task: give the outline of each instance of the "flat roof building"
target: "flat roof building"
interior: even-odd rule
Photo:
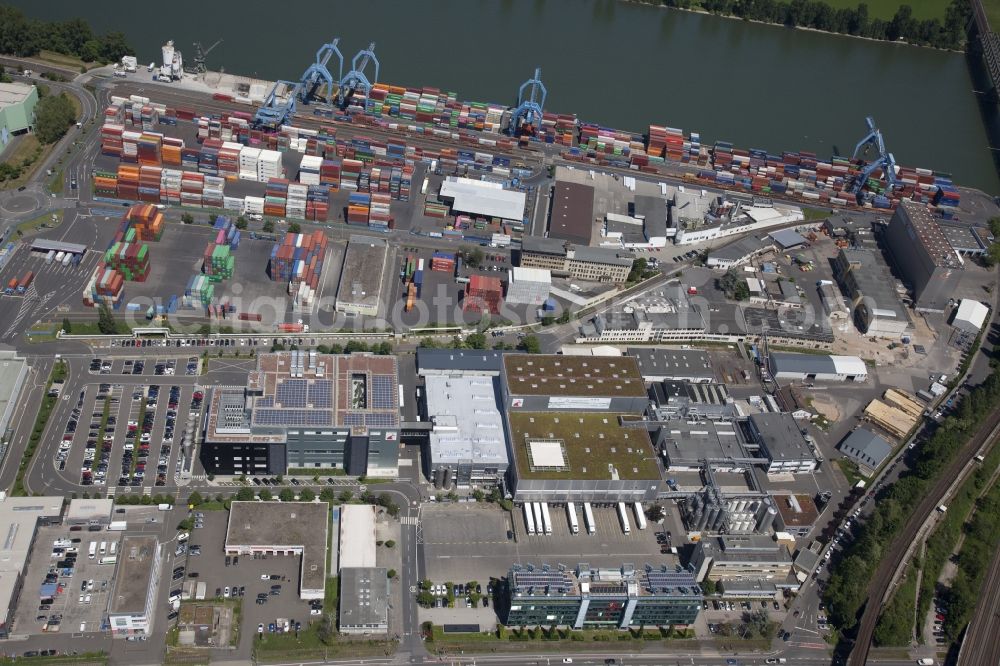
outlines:
[[[594,204],[595,192],[593,186],[567,181],[556,181],[551,203],[551,216],[548,237],[580,244],[587,247],[592,242],[594,222]]]
[[[699,471],[706,465],[714,469],[740,472],[755,464],[762,462],[749,452],[737,423],[725,421],[696,421],[684,419],[672,419],[660,427],[655,437],[656,449],[663,458],[668,472]]]
[[[768,357],[768,368],[772,377],[777,380],[810,381],[846,381],[863,382],[867,380],[868,372],[864,361],[858,357],[784,352],[769,352]]]
[[[894,281],[880,254],[873,250],[858,248],[845,248],[840,250],[834,262],[834,275],[850,302],[855,323],[860,331],[868,335],[892,338],[898,338],[910,328],[910,321],[893,286]]]
[[[706,266],[713,268],[726,269],[749,262],[754,257],[774,249],[774,243],[769,240],[761,240],[753,236],[747,236],[717,248],[709,248],[706,259]]]
[[[369,505],[344,504],[340,507],[339,564],[341,570],[348,568],[371,568],[376,566],[376,507]]]
[[[771,496],[778,511],[773,528],[779,532],[786,532],[800,538],[807,537],[812,530],[819,515],[819,511],[812,497],[806,494],[778,494]]]
[[[374,317],[378,315],[380,294],[383,284],[388,245],[384,238],[358,235],[351,235],[344,258],[336,299],[336,311],[346,313]]]
[[[761,455],[769,461],[767,473],[771,474],[782,473],[803,473],[815,470],[818,465],[816,450],[803,434],[792,415],[788,413],[759,413],[750,415],[746,422],[749,426],[748,444],[755,443],[759,446]]]
[[[117,557],[116,569],[110,594],[107,619],[113,636],[117,638],[150,634],[153,628],[162,559],[162,554],[157,538],[152,535],[128,535],[123,538]]]
[[[694,624],[702,605],[703,594],[692,573],[676,567],[649,567],[637,570],[631,565],[595,569],[581,563],[575,571],[568,571],[563,567],[553,568],[543,564],[540,568],[517,565],[509,571],[507,590],[509,596],[504,601],[501,616],[507,626],[563,626],[575,628],[600,627],[626,629],[633,626],[664,626]]]
[[[11,83],[0,83],[0,149],[7,145],[12,135],[18,134],[31,130],[34,126],[34,110],[40,98],[36,86],[15,82]]]
[[[11,634],[14,615],[23,585],[25,565],[33,548],[38,526],[59,522],[62,514],[63,498],[58,496],[28,497],[12,497],[0,491],[0,530],[5,536],[0,545],[0,638],[8,638]]]
[[[857,428],[848,435],[841,443],[839,447],[844,455],[858,464],[859,468],[868,476],[880,467],[891,454],[893,449],[892,445],[882,437],[865,428]]]
[[[958,291],[964,268],[964,262],[925,205],[904,198],[897,207],[885,231],[885,241],[899,273],[908,283],[913,292],[915,309],[924,311],[943,312]]]
[[[726,385],[718,383],[706,383],[670,380],[655,382],[650,386],[649,393],[652,402],[649,414],[655,419],[661,421],[673,419],[698,420],[732,420],[739,414],[734,401],[730,395]]]
[[[552,284],[551,273],[548,269],[520,267],[514,267],[508,271],[508,280],[506,302],[514,304],[525,304],[539,306],[544,304],[548,298]]]
[[[0,355],[0,433],[5,433],[10,425],[12,418],[18,407],[28,368],[27,361],[12,350],[1,350]]]
[[[619,249],[578,246],[566,241],[555,238],[546,238],[529,236],[522,239],[519,266],[546,269],[556,276],[567,277],[584,281],[621,283],[626,282],[631,271],[635,258],[633,254]]]
[[[777,245],[783,251],[799,247],[808,244],[807,239],[793,229],[783,229],[778,231],[770,232],[768,235]]]
[[[462,377],[433,375],[425,377],[426,413],[433,424],[427,460],[427,476],[439,484],[447,470],[451,480],[460,487],[498,483],[508,469],[508,457],[503,418],[499,411],[494,378],[479,376]]]
[[[327,549],[329,526],[329,504],[325,502],[269,502],[235,501],[231,503],[224,548],[227,555],[252,555],[257,553],[300,557],[299,595],[301,599],[324,599],[327,574]],[[343,517],[340,524],[343,530]]]
[[[71,525],[90,523],[95,524],[107,524],[111,521],[114,504],[113,499],[71,499],[66,513],[65,522]]]
[[[651,347],[629,347],[626,351],[627,355],[635,358],[643,379],[648,382],[661,382],[666,380],[705,383],[714,381],[715,377],[709,353],[699,350]]]
[[[386,634],[388,630],[389,579],[385,568],[369,567],[341,568],[339,579],[340,584],[338,621],[340,633],[359,635]]]
[[[440,193],[441,198],[451,200],[453,212],[485,217],[494,217],[513,222],[523,222],[526,197],[524,192],[504,189],[502,184],[460,177],[450,176],[441,184]]]
[[[719,581],[748,580],[759,579],[773,582],[777,584],[784,583],[791,572],[792,559],[786,547],[778,543],[771,536],[757,535],[723,535],[704,538],[696,544],[691,563],[695,569],[698,582],[706,580]]]
[[[288,469],[331,468],[344,469],[348,474],[387,477],[398,476],[399,385],[397,357],[366,354],[336,355],[301,351],[258,354],[256,369],[250,373],[246,387],[219,387],[211,390],[200,458],[206,470],[218,474],[284,474]]]
[[[416,358],[417,374],[424,376],[438,375],[453,376],[491,376],[496,377],[501,374],[503,356],[510,352],[506,350],[465,350],[419,347],[416,351]]]
[[[972,335],[976,335],[983,327],[989,314],[989,308],[981,302],[966,298],[961,300],[958,306],[955,310],[951,325],[963,332]]]
[[[609,411],[642,413],[645,409],[648,398],[636,359],[632,357],[586,357],[551,354],[508,354],[503,357],[502,393],[503,403],[507,409],[532,411],[567,410]]]

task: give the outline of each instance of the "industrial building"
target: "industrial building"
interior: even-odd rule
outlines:
[[[12,497],[0,491],[0,527],[5,531],[5,537],[0,549],[0,638],[10,638],[15,611],[23,587],[26,564],[33,549],[38,527],[61,522],[63,497],[54,496],[32,497]]]
[[[387,569],[375,567],[354,567],[341,570],[339,577],[340,585],[338,623],[340,633],[356,635],[371,635],[388,634],[389,581]]]
[[[703,594],[692,573],[676,567],[648,567],[638,570],[631,565],[614,568],[593,569],[581,563],[574,572],[561,566],[554,568],[544,565],[540,567],[515,565],[509,572],[507,589],[509,596],[501,612],[504,624],[511,626],[564,626],[576,629],[601,627],[626,629],[635,626],[651,627],[685,625],[694,623],[702,606]]]
[[[749,452],[738,424],[728,421],[697,421],[685,419],[673,419],[665,422],[658,430],[655,436],[655,448],[662,457],[668,472],[697,472],[707,465],[711,469],[741,472],[753,465],[768,463]]]
[[[715,198],[710,213],[700,222],[690,222],[677,228],[675,243],[679,245],[693,244],[748,233],[758,232],[776,227],[804,221],[804,215],[801,209],[795,206],[775,205],[770,199],[733,194]]]
[[[767,474],[788,473],[804,473],[814,471],[818,466],[817,452],[814,445],[801,430],[790,413],[758,413],[751,415],[743,422],[746,426],[748,449],[755,443],[759,449],[759,455],[768,461]]]
[[[708,334],[707,324],[700,307],[691,303],[683,285],[669,285],[646,293],[605,314],[600,314],[580,327],[580,336],[576,342],[616,344],[681,342],[704,337]]]
[[[6,433],[18,405],[28,369],[27,361],[12,350],[0,350],[0,433]]]
[[[370,568],[376,566],[376,509],[373,505],[363,504],[345,504],[340,507],[340,526],[338,564],[341,571],[353,568]]]
[[[661,248],[667,246],[668,202],[662,196],[638,195],[630,205],[630,215],[611,212],[606,213],[602,234],[603,240],[601,244],[607,246],[613,246],[629,249]]]
[[[480,275],[472,275],[469,279],[461,302],[463,312],[478,312],[484,314],[499,314],[503,301],[503,286],[500,278]]]
[[[393,356],[319,354],[315,351],[290,351],[258,355],[256,369],[249,374],[247,387],[219,387],[212,389],[208,401],[208,415],[204,422],[204,442],[201,448],[201,459],[206,471],[218,474],[254,475],[285,474],[288,469],[329,468],[344,469],[348,474],[389,478],[397,476],[399,447],[399,385],[397,359]]]
[[[862,359],[852,356],[825,355],[784,352],[769,352],[768,357],[768,369],[772,378],[778,381],[842,381],[865,382],[868,376],[867,367]]]
[[[840,451],[847,457],[857,463],[864,474],[870,475],[881,466],[891,454],[893,450],[892,445],[882,437],[865,428],[857,428],[848,435],[840,444]]]
[[[503,419],[499,411],[494,378],[481,376],[431,376],[425,377],[425,413],[433,425],[429,437],[429,448],[425,457],[426,475],[435,481],[436,486],[456,484],[459,488],[498,483],[508,469],[508,454]]]
[[[549,297],[552,284],[551,272],[546,269],[522,267],[513,267],[508,272],[508,281],[506,301],[512,304],[523,304],[539,306],[544,304]]]
[[[162,559],[161,548],[155,535],[127,535],[122,541],[117,558],[115,574],[112,579],[107,621],[113,637],[123,638],[150,634],[153,628]]]
[[[550,354],[508,354],[503,357],[504,370],[502,376],[502,404],[509,411],[606,411],[626,413],[643,413],[649,400],[635,357],[579,357]]]
[[[805,538],[811,533],[819,516],[819,511],[813,498],[806,494],[790,494],[773,494],[772,499],[777,511],[773,525],[776,532],[787,533],[800,538]]]
[[[748,236],[716,248],[709,248],[706,257],[706,265],[711,268],[726,269],[747,263],[753,258],[766,253],[774,249],[774,243],[768,239],[763,241],[753,236]]]
[[[63,523],[69,525],[87,525],[92,524],[107,525],[111,522],[114,505],[114,499],[95,498],[89,499],[71,499]]]
[[[385,239],[359,235],[351,235],[344,258],[336,299],[335,307],[338,312],[373,317],[378,315],[380,294],[382,289],[388,245]]]
[[[694,421],[699,420],[733,420],[739,413],[726,385],[718,383],[699,383],[687,381],[665,380],[651,384],[649,391],[651,402],[648,414],[653,420],[662,421],[677,419]]]
[[[720,535],[701,539],[696,546],[690,563],[696,572],[695,576],[698,583],[705,580],[720,581],[751,580],[757,579],[769,581],[780,587],[787,582],[792,570],[792,559],[786,547],[776,542],[772,537],[763,535]]]
[[[594,186],[562,180],[555,183],[552,198],[548,238],[557,239],[587,246],[591,244],[593,238],[595,193]]]
[[[855,323],[859,330],[866,335],[898,339],[910,329],[910,321],[893,286],[893,280],[888,268],[876,251],[860,248],[845,248],[840,250],[834,262],[834,274],[842,290],[849,300]]]
[[[896,209],[885,231],[884,239],[899,273],[913,291],[914,308],[920,311],[943,312],[954,298],[962,278],[964,263],[926,206],[903,198]]]
[[[707,482],[704,487],[687,495],[679,505],[681,516],[687,529],[692,532],[709,533],[744,534],[767,533],[771,530],[777,517],[777,510],[762,490],[741,490],[735,493],[724,492],[716,482],[715,473],[709,464],[703,471]],[[755,478],[752,469],[741,473],[738,467],[733,466],[725,472],[739,474],[753,482]]]
[[[526,197],[524,192],[504,189],[502,184],[461,177],[450,176],[442,184],[440,190],[440,198],[451,201],[452,214],[466,214],[479,217],[498,218],[507,222],[523,223]]]
[[[800,247],[808,244],[808,240],[796,231],[792,229],[783,229],[778,231],[770,232],[768,235],[774,242],[780,251],[786,251]]]
[[[19,134],[32,130],[34,123],[34,111],[39,99],[38,91],[36,86],[19,83],[0,83],[0,149],[6,146],[13,135]]]
[[[951,321],[951,325],[963,332],[972,335],[978,334],[987,320],[989,313],[989,308],[981,302],[970,299],[962,299],[955,310]]]
[[[329,504],[325,502],[276,502],[232,501],[230,509],[224,547],[226,555],[250,555],[259,554],[293,556],[300,557],[299,597],[304,600],[324,598],[328,562],[327,551],[329,527]]]
[[[626,351],[627,355],[636,359],[642,379],[647,382],[682,381],[697,383],[706,383],[714,381],[715,377],[709,354],[705,351],[670,347],[629,347]]]
[[[416,362],[417,374],[426,377],[434,375],[455,376],[481,376],[498,377],[501,373],[503,356],[510,352],[506,350],[473,350],[441,349],[425,347],[418,347],[416,351]]]
[[[822,280],[817,283],[817,288],[824,311],[831,320],[848,320],[851,316],[851,310],[846,305],[839,290],[832,282]]]
[[[519,265],[523,267],[547,269],[555,276],[566,277],[583,281],[621,283],[626,282],[631,271],[635,257],[631,253],[616,249],[579,246],[554,238],[545,238],[529,236],[522,240]]]

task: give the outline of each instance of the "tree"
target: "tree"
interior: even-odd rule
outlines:
[[[295,493],[291,488],[285,487],[280,491],[279,495],[279,499],[283,502],[291,502],[295,500]]]
[[[272,500],[273,496],[270,490],[266,488],[258,492],[258,497],[263,501],[268,501]]]
[[[700,584],[705,595],[716,595],[717,589],[716,582],[706,577]]]
[[[320,501],[332,504],[336,500],[335,494],[333,490],[329,488],[324,488],[320,493],[319,497]]]
[[[192,491],[189,496],[187,502],[188,505],[198,506],[198,505],[202,504],[204,500],[201,494],[197,491]]]
[[[387,548],[391,549],[395,547],[396,543],[394,540],[386,540],[384,544],[386,548]]]
[[[387,572],[387,578],[391,579],[395,579],[397,576],[397,571],[394,569],[389,569]]]
[[[241,215],[237,219],[234,225],[236,228],[242,230],[248,228],[248,222],[246,218]]]
[[[254,492],[252,488],[246,487],[242,487],[236,492],[235,499],[239,501],[253,501],[254,497]]]
[[[117,325],[115,320],[108,305],[102,302],[99,308],[98,328],[101,333],[106,335],[117,333]]]
[[[265,220],[262,226],[262,230],[266,233],[273,233],[275,228],[273,220]]]
[[[365,352],[369,350],[368,344],[362,341],[356,340],[350,340],[347,344],[345,350],[346,353]]]
[[[338,496],[338,500],[342,503],[349,503],[353,498],[353,492],[349,490],[342,490]]]
[[[300,501],[307,502],[312,502],[316,497],[315,493],[312,489],[308,488],[304,488],[299,494]]]
[[[487,341],[485,334],[477,332],[466,337],[465,344],[468,348],[472,349],[481,350],[486,349]]]
[[[182,223],[187,224],[193,224],[194,220],[193,215],[187,212],[183,212],[181,216]]]
[[[660,522],[665,516],[664,511],[662,506],[658,504],[654,504],[648,508],[645,512],[647,519],[652,522]]]
[[[69,98],[64,92],[57,95],[49,95],[39,100],[35,107],[35,133],[40,142],[47,144],[54,143],[64,136],[68,128],[76,122],[75,108]]]
[[[67,318],[63,318],[62,327],[63,332],[68,334],[71,333],[71,321]]]
[[[317,628],[316,634],[320,641],[324,643],[329,643],[336,637],[337,633],[336,627],[331,613],[325,613]]]
[[[724,292],[728,298],[741,301],[749,299],[750,291],[745,279],[734,269],[730,268],[722,277],[717,279],[717,287]]]
[[[435,601],[435,597],[429,591],[425,590],[421,590],[418,594],[416,599],[417,603],[423,607],[429,607],[433,606]]]
[[[466,265],[471,268],[479,268],[482,264],[485,256],[481,248],[469,246],[462,249],[460,253]]]
[[[288,226],[288,232],[296,234],[301,233],[301,225],[296,222],[291,222]]]
[[[647,259],[639,257],[634,260],[634,262],[627,279],[628,282],[637,282],[644,278],[643,277],[647,268]]]
[[[101,45],[99,41],[95,39],[91,39],[84,43],[80,50],[79,58],[88,63],[96,61],[100,58],[100,53]]]
[[[132,53],[132,49],[128,44],[123,33],[118,31],[114,31],[108,33],[101,38],[99,53],[101,60],[106,63],[111,63],[120,61],[123,56]]]
[[[532,335],[528,335],[522,339],[518,345],[518,349],[529,354],[537,354],[541,353],[541,349],[540,342],[536,336]]]

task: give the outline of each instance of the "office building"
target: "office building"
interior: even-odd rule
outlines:
[[[754,413],[743,421],[748,450],[753,451],[755,444],[760,457],[768,461],[766,470],[768,474],[788,473],[804,473],[814,471],[819,465],[818,453],[814,445],[803,433],[790,413]]]
[[[523,267],[546,269],[551,271],[554,276],[586,281],[620,283],[626,282],[631,271],[635,258],[633,254],[617,249],[580,246],[554,238],[545,238],[529,236],[522,240],[519,265]]]
[[[128,535],[122,541],[117,558],[115,574],[112,580],[107,619],[113,637],[118,638],[151,634],[155,619],[162,556],[161,549],[156,537],[152,535]]]
[[[346,250],[336,297],[335,310],[347,314],[374,317],[378,316],[380,294],[382,289],[387,255],[387,241],[382,238],[352,234]]]
[[[786,547],[775,541],[772,537],[763,535],[719,535],[702,539],[696,544],[691,562],[698,583],[705,580],[720,581],[752,580],[757,579],[769,581],[779,585],[784,583],[791,573],[792,559]]]
[[[341,570],[339,578],[340,585],[338,623],[340,633],[355,635],[386,635],[388,630],[389,582],[386,568],[370,567],[352,567]]]
[[[943,312],[955,296],[962,278],[964,263],[926,206],[903,198],[897,207],[886,229],[884,239],[898,271],[912,291],[915,309],[932,312]]]

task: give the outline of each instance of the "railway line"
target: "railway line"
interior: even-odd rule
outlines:
[[[998,550],[991,563],[975,613],[964,637],[958,659],[958,666],[979,666],[983,664],[1000,664],[1000,589],[1000,550]]]
[[[894,573],[901,563],[909,547],[927,518],[942,501],[954,481],[971,462],[985,443],[994,439],[1000,434],[1000,411],[993,411],[973,437],[969,438],[947,468],[941,472],[937,480],[913,511],[901,532],[896,536],[887,552],[882,559],[868,587],[867,601],[848,662],[849,666],[863,666],[867,664],[873,636],[882,607],[882,602],[892,582]],[[980,664],[999,663],[995,660],[968,662]],[[1000,636],[994,633],[994,641],[1000,641]],[[1000,600],[994,599],[995,603],[1000,604]]]

